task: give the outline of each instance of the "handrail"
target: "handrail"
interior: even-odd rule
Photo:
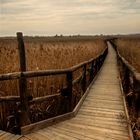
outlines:
[[[1,74],[0,77],[0,81],[7,80],[19,79],[19,78],[23,77],[28,78],[42,76],[56,75],[61,74],[65,74],[70,71],[69,69],[65,69],[59,70],[61,69],[57,69],[53,70],[47,70],[33,71],[19,72],[5,74]]]
[[[29,103],[40,102],[46,99],[56,97],[62,95],[60,93],[58,94],[48,95],[46,96],[38,97],[31,99],[29,99]],[[20,96],[3,96],[5,97],[0,97],[0,102],[9,101],[20,101]]]
[[[117,53],[117,55],[122,61],[126,66],[133,74],[136,80],[140,81],[140,73],[138,73],[136,69],[122,56],[121,55],[118,50],[116,45],[115,45],[113,41],[110,41],[110,42],[113,46]]]
[[[29,101],[29,104],[37,102],[40,102],[49,98],[52,98],[60,96],[62,94],[52,94],[54,95],[50,95],[39,97],[33,98],[33,100]]]
[[[3,96],[5,97],[0,97],[0,102],[7,101],[20,101],[20,96]]]
[[[126,66],[133,74],[136,80],[140,81],[140,73],[138,73],[136,69],[123,57],[121,56],[118,50],[117,51],[118,56]]]
[[[85,61],[69,68],[63,69],[58,69],[46,70],[32,71],[20,72],[16,72],[4,74],[0,74],[0,81],[7,80],[11,80],[18,79],[22,77],[29,78],[33,77],[46,76],[52,75],[65,74],[69,72],[71,72],[75,71],[81,67],[85,65],[90,63],[95,60],[102,55],[103,55],[104,51],[108,48],[106,48],[100,53],[102,54],[100,54],[95,58],[93,58],[87,61]]]

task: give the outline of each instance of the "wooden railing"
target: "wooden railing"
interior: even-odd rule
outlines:
[[[121,56],[117,48],[117,47],[113,41],[112,39],[110,42],[116,51],[117,52],[118,66],[119,64],[120,76],[121,80],[124,93],[128,104],[129,112],[131,116],[132,117],[136,118],[140,117],[140,73],[137,72],[135,68],[131,65],[130,64],[125,58]]]
[[[26,71],[26,67],[24,67],[25,63],[24,56],[23,51],[20,47],[24,47],[24,44],[21,33],[18,34],[18,39],[20,54],[21,57],[20,64],[21,71],[19,72],[5,74],[1,74],[0,77],[0,81],[11,80],[18,80],[19,82],[19,88],[20,96],[14,96],[0,97],[0,129],[14,133],[21,133],[21,127],[50,118],[56,116],[70,112],[71,112],[78,103],[81,98],[84,94],[87,88],[92,81],[102,65],[106,56],[108,52],[108,48],[105,48],[102,53],[95,58],[96,59],[91,59],[89,60],[67,69],[56,70],[52,70],[30,71]],[[33,98],[32,96],[27,94],[27,82],[28,78],[37,77],[55,76],[59,76],[63,74],[66,78],[66,85],[60,89],[59,88],[59,93],[54,93],[53,95],[49,95],[40,97]],[[75,71],[80,71],[81,75],[76,76],[76,79],[74,75]]]

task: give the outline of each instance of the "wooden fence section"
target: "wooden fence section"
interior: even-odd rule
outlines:
[[[120,74],[123,89],[124,95],[125,93],[125,98],[127,102],[128,112],[129,110],[129,115],[131,119],[131,125],[134,132],[136,128],[137,129],[138,126],[135,125],[136,121],[140,116],[140,73],[138,73],[136,69],[131,65],[130,64],[125,58],[121,56],[118,50],[116,45],[112,39],[111,41],[110,41],[112,45],[116,51],[117,53],[117,57],[118,63]],[[135,131],[134,133],[134,138],[135,136]],[[136,137],[135,139],[137,139]]]
[[[117,67],[117,63],[116,54],[110,43],[108,43],[109,51],[109,52],[101,70],[98,75],[97,78],[92,85],[87,96],[84,101],[81,107],[76,116],[68,120],[58,123],[46,128],[42,129],[38,131],[30,132],[34,130],[32,129],[27,129],[27,127],[25,132],[24,130],[24,134],[28,132],[29,134],[24,135],[27,139],[34,140],[34,139],[39,140],[47,140],[45,139],[52,140],[130,140],[131,138],[128,129],[128,123],[126,117],[124,106],[123,98],[120,87],[119,79],[118,77],[119,73]]]
[[[119,65],[121,78],[123,89],[126,96],[126,98],[128,102],[128,104],[130,108],[133,107],[132,110],[133,110],[135,114],[133,115],[137,118],[140,117],[140,73],[137,72],[135,68],[131,65],[129,63],[124,57],[122,57],[117,49],[117,47],[113,42],[112,40],[111,43],[114,47],[117,53],[118,65]]]
[[[0,97],[0,129],[14,133],[21,133],[21,127],[41,121],[49,118],[52,117],[60,115],[73,111],[74,108],[78,103],[81,98],[84,94],[87,88],[90,84],[101,67],[108,52],[108,48],[105,49],[97,58],[89,60],[77,65],[67,69],[57,70],[32,71],[26,71],[26,65],[24,49],[24,45],[22,33],[17,33],[18,44],[20,57],[20,68],[21,72],[12,73],[4,74],[0,75],[0,81],[11,80],[18,80],[19,84],[19,88],[20,96]],[[30,95],[27,93],[26,89],[28,85],[26,84],[29,84],[25,81],[29,78],[35,77],[54,76],[59,76],[63,74],[66,78],[66,85],[61,88],[59,93],[55,93],[52,95],[45,96],[34,98]],[[81,71],[81,75],[75,76],[76,71],[79,71],[77,70]]]

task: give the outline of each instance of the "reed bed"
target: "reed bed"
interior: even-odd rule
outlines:
[[[70,40],[64,39],[59,41],[55,40],[52,39],[51,41],[46,38],[40,39],[42,38],[39,39],[35,37],[29,38],[29,37],[24,39],[25,44],[26,58],[27,71],[32,71],[56,69],[61,69],[68,68],[72,66],[82,62],[90,59],[91,58],[95,58],[106,46],[105,42],[101,39],[88,39]],[[27,89],[28,93],[34,97],[38,97],[47,95],[59,92],[59,89],[65,85],[66,78],[63,74],[62,76],[57,76],[53,77],[53,76],[44,77],[28,78],[27,81],[27,85],[28,85]],[[1,38],[0,41],[0,74],[15,72],[19,71],[19,63],[18,50],[16,38]],[[9,81],[1,81],[0,84],[0,96],[8,96],[19,95],[18,88],[18,81],[16,80],[11,80]]]
[[[139,64],[140,58],[140,38],[121,38],[116,41],[120,54],[128,61],[129,61],[130,64],[134,66],[137,71],[140,72],[140,62]]]

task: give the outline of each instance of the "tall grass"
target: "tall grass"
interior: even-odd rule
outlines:
[[[140,62],[139,64],[140,58],[140,38],[120,38],[122,39],[118,39],[116,42],[119,50],[122,56],[128,61],[129,61],[130,64],[134,66],[137,71],[140,72]]]
[[[74,40],[67,40],[57,41],[53,40],[49,41],[48,40],[44,38],[39,40],[36,40],[36,38],[29,38],[25,40],[26,61],[27,65],[27,71],[32,71],[32,70],[36,71],[40,70],[59,69],[68,68],[79,63],[91,59],[89,58],[94,58],[104,49],[106,45],[104,41],[100,39]],[[30,78],[27,79],[28,87],[28,93],[34,97],[44,96],[49,94],[56,93],[60,87],[63,87],[66,82],[66,78],[65,75],[61,75],[63,76],[55,76]],[[0,74],[7,73],[15,72],[19,71],[19,65],[18,50],[17,43],[16,39],[0,39]],[[18,81],[16,80],[12,80],[10,81],[1,81],[0,84],[0,96],[17,95],[19,95],[18,88]]]

